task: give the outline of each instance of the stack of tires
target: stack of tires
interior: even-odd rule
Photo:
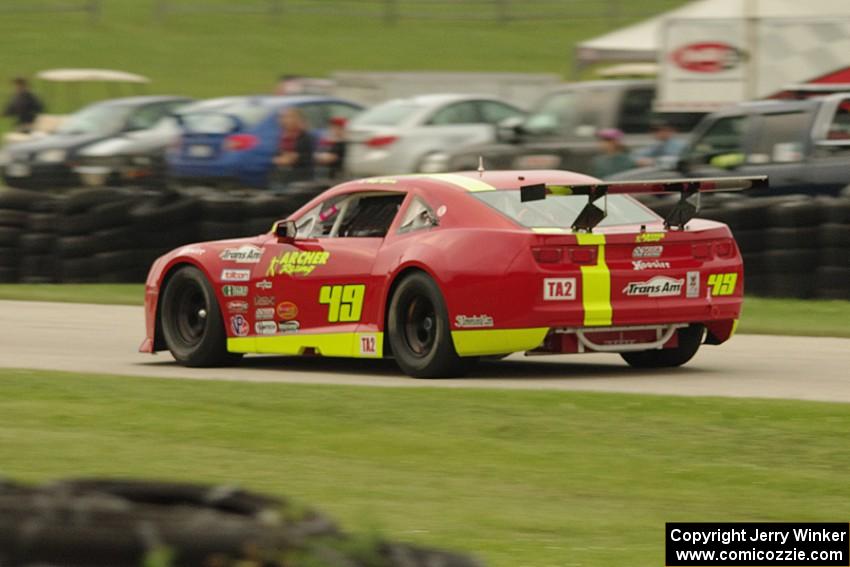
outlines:
[[[823,222],[818,229],[819,263],[816,273],[816,297],[827,299],[850,299],[850,198],[822,200],[824,215]]]
[[[21,262],[20,241],[28,222],[30,209],[33,203],[33,195],[38,195],[29,191],[17,190],[11,190],[0,193],[0,283],[14,282],[18,280]]]
[[[778,297],[810,298],[816,296],[816,281],[814,277],[819,262],[818,233],[824,209],[818,200],[802,196],[792,196],[769,204],[764,212],[766,217],[764,233],[766,251],[764,252],[765,266],[768,278],[767,287],[767,295]]]
[[[57,257],[59,214],[60,199],[39,194],[32,202],[27,224],[20,238],[21,259],[19,281],[25,283],[54,283],[60,281],[60,267]]]

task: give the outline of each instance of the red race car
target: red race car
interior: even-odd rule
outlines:
[[[415,377],[462,376],[479,358],[519,352],[550,354],[593,352],[619,353],[632,367],[677,367],[691,359],[702,343],[717,345],[733,336],[743,300],[743,267],[740,253],[727,225],[694,218],[699,192],[764,187],[768,181],[761,177],[606,183],[584,175],[562,171],[506,171],[384,177],[348,182],[327,190],[262,236],[182,246],[155,261],[146,282],[146,336],[140,350],[147,353],[168,349],[180,364],[199,367],[228,364],[246,353],[378,358],[393,357],[404,372]],[[680,201],[665,220],[649,210],[629,193],[679,193]]]

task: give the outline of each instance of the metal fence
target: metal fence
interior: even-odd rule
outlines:
[[[0,0],[0,15],[11,13],[83,13],[88,14],[89,18],[93,23],[100,19],[102,7],[102,0],[52,1],[24,0]]]
[[[604,21],[612,25],[643,16],[647,16],[681,5],[681,0],[655,0],[650,3],[639,3],[629,0],[242,0],[235,2],[220,0],[155,0],[154,12],[157,19],[161,20],[170,15],[200,13],[253,14],[279,18],[289,15],[310,14],[378,19],[390,24],[405,20],[480,21],[500,22],[558,20]]]

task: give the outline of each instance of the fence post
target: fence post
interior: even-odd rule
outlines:
[[[96,23],[100,18],[101,0],[89,0],[86,10],[88,11],[90,20],[92,23]]]
[[[269,12],[272,18],[275,19],[279,18],[282,12],[282,6],[283,0],[269,0]]]
[[[506,23],[510,21],[511,15],[509,10],[510,4],[509,5],[510,0],[493,0],[496,13],[497,20],[501,23]]]
[[[386,23],[391,25],[397,23],[398,19],[398,9],[397,0],[384,0],[384,19]]]

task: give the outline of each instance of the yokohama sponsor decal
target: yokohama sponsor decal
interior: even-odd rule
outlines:
[[[642,282],[633,282],[628,284],[623,290],[624,294],[630,296],[665,297],[680,296],[684,284],[684,279],[676,279],[664,276],[655,276],[649,280]]]
[[[639,260],[632,260],[633,269],[638,271],[642,270],[651,269],[670,269],[670,263],[665,261],[653,260],[649,261]]]
[[[238,248],[229,248],[224,250],[219,254],[219,258],[224,261],[239,263],[258,263],[262,256],[263,250],[255,246],[250,245],[246,245]]]

